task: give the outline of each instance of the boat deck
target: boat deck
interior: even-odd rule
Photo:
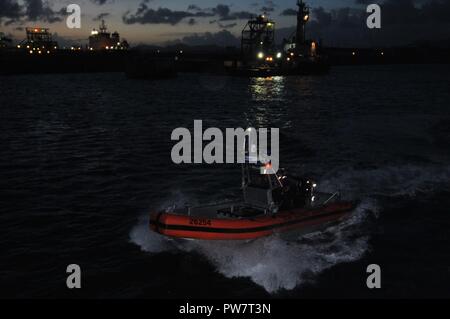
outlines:
[[[228,218],[232,219],[241,218],[251,218],[266,215],[266,208],[262,205],[259,207],[246,203],[243,201],[235,201],[233,202],[229,202],[198,206],[181,208],[176,209],[173,213],[181,215],[185,215],[194,216],[200,218]],[[315,198],[313,202],[304,208],[317,208],[322,206],[328,202],[333,200],[333,194],[325,193],[320,193],[316,192],[314,196]]]

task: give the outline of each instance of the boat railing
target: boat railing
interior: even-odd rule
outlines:
[[[244,205],[242,201],[224,201],[226,202],[221,202],[202,205],[194,206],[189,205],[185,205],[187,212],[188,216],[191,216],[192,212],[203,210],[211,209],[212,210],[215,208],[222,208],[226,207],[230,208],[230,212],[234,212],[236,207]]]
[[[203,205],[195,206],[191,206],[189,207],[196,208],[206,208],[219,206],[223,206],[227,205],[228,206],[242,204],[242,202],[236,201],[226,201],[224,202],[212,203]]]
[[[340,194],[339,192],[336,192],[330,196],[326,201],[324,201],[323,205],[325,205],[329,202],[334,198],[337,196],[341,195]]]

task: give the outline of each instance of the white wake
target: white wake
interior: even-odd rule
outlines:
[[[433,185],[450,182],[450,169],[446,167],[424,167],[406,166],[404,167],[391,167],[368,170],[343,170],[326,177],[320,186],[322,190],[332,191],[338,187],[349,197],[362,199],[351,218],[340,224],[319,232],[310,233],[294,240],[286,240],[276,235],[248,242],[187,241],[183,242],[174,241],[149,231],[146,220],[142,220],[130,233],[131,241],[139,246],[146,252],[155,253],[172,250],[199,253],[204,256],[216,267],[217,271],[229,278],[247,277],[271,293],[284,289],[291,289],[315,279],[319,273],[337,264],[359,260],[369,248],[369,234],[365,233],[364,223],[371,216],[378,217],[380,205],[375,198],[379,195],[385,196],[412,195],[418,191],[433,190]]]

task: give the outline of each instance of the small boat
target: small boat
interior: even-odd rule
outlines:
[[[332,194],[316,192],[316,183],[309,179],[290,175],[284,170],[276,174],[261,174],[260,165],[243,164],[243,200],[239,201],[193,207],[188,207],[175,208],[165,211],[151,213],[149,222],[151,230],[166,236],[176,238],[206,240],[249,240],[267,236],[277,233],[294,232],[300,234],[307,233],[340,221],[349,216],[356,206],[356,202],[342,200],[339,193]],[[270,170],[270,165],[265,168]]]

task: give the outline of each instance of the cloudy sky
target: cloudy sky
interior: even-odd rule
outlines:
[[[163,44],[181,40],[190,44],[217,43],[223,45],[237,44],[237,38],[248,17],[253,14],[267,12],[277,23],[279,38],[289,36],[295,23],[294,11],[296,0],[216,0],[0,0],[0,30],[18,40],[24,37],[24,27],[31,26],[50,27],[53,32],[57,33],[58,39],[79,42],[85,41],[93,28],[98,26],[100,19],[104,18],[111,31],[117,31],[132,44]],[[406,44],[417,41],[430,40],[436,41],[450,39],[450,0],[308,0],[309,4],[312,8],[312,20],[309,26],[309,31],[312,36],[322,38],[326,44],[340,46],[364,46]],[[365,7],[367,3],[377,3],[382,6],[383,22],[382,30],[370,31],[365,26]],[[82,10],[82,28],[73,30],[67,28],[65,22],[65,9],[69,3],[79,4]]]

